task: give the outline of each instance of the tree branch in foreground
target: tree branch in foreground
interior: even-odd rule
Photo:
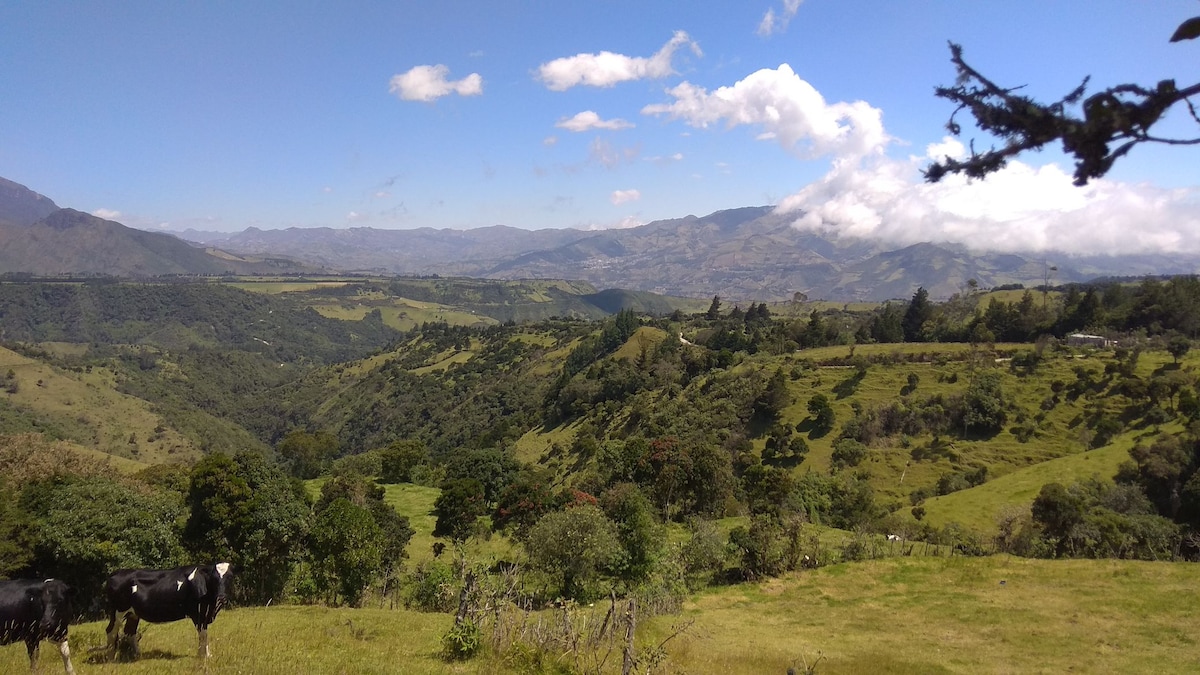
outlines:
[[[930,165],[923,171],[926,181],[933,183],[952,173],[961,173],[973,178],[982,178],[1003,168],[1009,158],[1030,150],[1037,150],[1054,141],[1061,141],[1064,152],[1075,157],[1074,184],[1081,186],[1108,173],[1115,161],[1140,143],[1160,143],[1172,145],[1198,145],[1200,139],[1175,139],[1152,136],[1150,130],[1172,106],[1183,101],[1199,126],[1200,117],[1189,97],[1200,94],[1200,82],[1180,90],[1173,80],[1161,80],[1153,89],[1131,84],[1117,85],[1083,99],[1088,82],[1087,78],[1075,89],[1057,101],[1046,105],[1018,93],[1020,87],[1002,88],[964,61],[962,46],[950,42],[951,60],[958,72],[955,86],[935,88],[936,95],[959,104],[945,126],[952,135],[960,135],[961,125],[954,119],[961,110],[969,110],[979,128],[1004,141],[1004,146],[977,153],[972,142],[970,156],[963,160],[947,157]],[[1077,107],[1079,112],[1067,112]]]

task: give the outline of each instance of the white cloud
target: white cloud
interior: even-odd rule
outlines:
[[[374,198],[379,199],[386,198],[391,196],[390,192],[385,190],[381,190],[374,193]]]
[[[756,31],[759,36],[766,37],[772,34],[784,32],[797,12],[803,0],[784,0],[782,12],[777,15],[773,7],[767,9]]]
[[[550,147],[556,145],[558,142],[558,138],[552,135],[544,138],[542,142],[544,146]]]
[[[636,189],[632,189],[628,190],[616,190],[612,192],[609,198],[610,202],[614,205],[620,205],[629,202],[639,200],[641,196],[640,191]]]
[[[409,100],[429,102],[452,93],[456,93],[463,96],[482,95],[482,77],[477,73],[472,73],[459,81],[448,80],[449,68],[443,64],[417,66],[404,73],[395,75],[390,80],[389,91],[403,100]]]
[[[923,183],[919,169],[932,158],[961,155],[963,145],[949,138],[928,147],[927,156],[896,160],[883,157],[836,159],[828,175],[779,202],[778,212],[802,212],[795,224],[798,228],[883,240],[902,245],[927,241],[960,243],[978,249],[1024,253],[1055,251],[1086,255],[1167,252],[1200,253],[1200,188],[1168,189],[1093,179],[1086,187],[1074,187],[1072,175],[1053,163],[1039,167],[1016,161],[984,180],[971,180],[952,175],[935,184]]]
[[[622,119],[617,118],[609,120],[602,120],[598,114],[591,110],[581,112],[570,118],[562,118],[555,126],[570,131],[578,133],[595,129],[608,130],[620,130],[634,127],[634,124]]]
[[[92,213],[93,216],[107,220],[115,220],[121,216],[121,212],[116,210],[101,208],[97,208]]]
[[[326,186],[322,188],[322,192],[328,194],[333,192],[333,188],[329,186]]]
[[[573,228],[588,231],[597,231],[615,229],[628,229],[641,226],[645,223],[636,216],[626,216],[615,222],[603,223],[589,223]]]
[[[360,213],[352,210],[346,216],[346,221],[351,222],[361,222],[369,219],[369,214]]]
[[[820,93],[809,83],[798,76],[787,63],[774,70],[763,68],[731,86],[721,87],[711,93],[701,87],[685,82],[666,91],[675,101],[668,104],[654,104],[643,107],[642,113],[680,119],[697,129],[723,122],[727,128],[745,125],[761,127],[760,137],[776,140],[784,148],[809,158],[827,154],[862,156],[881,153],[889,141],[882,124],[882,111],[862,101],[827,103]]]
[[[703,55],[698,45],[685,31],[677,31],[661,49],[651,57],[632,57],[605,51],[598,53],[581,53],[574,56],[559,58],[543,64],[538,69],[538,77],[549,90],[564,91],[574,86],[583,85],[598,87],[610,87],[621,82],[649,78],[659,79],[674,74],[672,59],[679,47],[688,45],[696,56]]]
[[[646,157],[645,160],[660,165],[664,165],[684,160],[684,154],[676,152],[670,155],[662,156],[656,156]]]

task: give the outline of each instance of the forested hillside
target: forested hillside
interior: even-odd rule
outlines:
[[[510,304],[529,290],[397,280],[389,296],[369,284],[254,292],[219,284],[0,284],[0,329],[14,365],[0,398],[2,499],[0,573],[51,574],[93,587],[105,568],[168,564],[192,558],[232,560],[239,571],[237,602],[249,604],[283,600],[353,605],[385,597],[424,609],[451,610],[469,568],[484,576],[493,562],[519,560],[530,575],[519,582],[521,602],[535,606],[561,596],[590,601],[614,591],[669,612],[691,591],[713,583],[760,579],[833,562],[894,555],[983,555],[1000,551],[1033,557],[1111,557],[1162,560],[1191,559],[1200,554],[1200,475],[1198,357],[1189,350],[1200,329],[1200,280],[1179,278],[1051,289],[982,291],[972,283],[946,302],[932,302],[922,288],[907,302],[855,308],[803,302],[730,306],[714,297],[704,310],[654,314],[626,308],[602,320],[567,315],[536,321],[426,321],[401,330],[376,306],[347,321],[312,308],[338,296],[350,303],[422,301],[470,317],[462,302]],[[139,411],[139,426],[93,433],[94,405],[118,405]],[[434,545],[455,547],[456,567],[433,558]],[[98,459],[104,452],[135,460],[119,469]]]

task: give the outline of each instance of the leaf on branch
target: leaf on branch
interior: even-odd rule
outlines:
[[[1170,39],[1170,42],[1176,42],[1194,39],[1200,36],[1200,16],[1189,19],[1183,22],[1176,30]]]

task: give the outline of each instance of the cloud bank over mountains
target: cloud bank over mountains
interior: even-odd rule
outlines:
[[[903,142],[887,133],[883,123],[884,111],[866,101],[829,101],[786,62],[773,69],[759,69],[732,83],[712,89],[684,80],[663,89],[667,100],[643,104],[639,113],[701,130],[749,128],[755,140],[775,143],[799,162],[829,162],[825,175],[777,202],[777,212],[796,215],[796,228],[904,244],[926,241],[959,243],[978,249],[1027,253],[1053,250],[1087,255],[1168,252],[1200,253],[1200,187],[1171,189],[1099,179],[1084,187],[1073,186],[1070,174],[1054,163],[1039,165],[1017,161],[983,181],[951,176],[936,184],[925,184],[919,170],[932,159],[964,154],[963,144],[951,137],[930,145],[923,156],[896,157]],[[702,58],[700,46],[687,32],[679,30],[651,56],[633,56],[607,51],[574,54],[541,63],[532,78],[550,91],[563,92],[578,86],[605,89],[636,80],[662,80],[678,75],[673,62],[682,49]],[[483,77],[476,72],[452,81],[446,65],[422,65],[392,77],[389,90],[403,100],[430,102],[447,95],[476,96],[483,94]],[[637,151],[615,146],[600,134],[633,129],[636,124],[620,117],[604,118],[593,109],[547,121],[554,129],[597,135],[588,145],[586,162],[613,170],[631,163]],[[785,0],[768,8],[756,30],[761,38],[784,32],[797,13],[803,0]],[[612,190],[607,199],[618,207],[640,200],[641,189]],[[664,167],[684,158],[678,151],[645,158]],[[541,143],[550,147],[559,139],[547,135]]]
[[[1099,179],[1084,187],[1075,187],[1072,176],[1054,163],[1036,166],[1018,160],[983,181],[953,175],[936,184],[926,184],[919,170],[933,159],[964,156],[965,147],[953,137],[929,146],[926,156],[894,159],[886,153],[898,142],[882,126],[883,111],[863,101],[830,103],[786,63],[775,69],[762,69],[733,84],[710,91],[685,81],[665,91],[674,102],[646,105],[641,113],[680,120],[694,128],[751,126],[761,130],[756,139],[775,142],[801,160],[828,159],[831,169],[821,178],[778,202],[779,213],[797,213],[796,228],[906,244],[928,241],[957,243],[980,249],[1008,252],[1062,251],[1084,255],[1172,252],[1200,253],[1200,189],[1167,189]]]

